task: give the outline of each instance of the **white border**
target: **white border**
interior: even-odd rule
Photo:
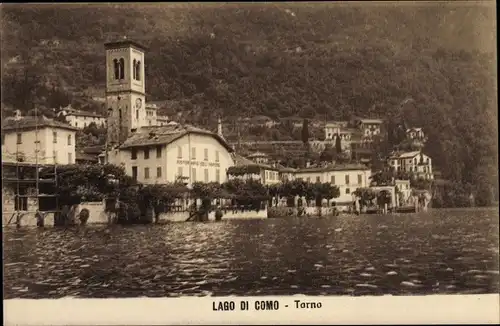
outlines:
[[[484,295],[450,295],[404,296],[333,297],[319,296],[218,297],[148,298],[110,299],[81,299],[73,298],[51,299],[14,299],[4,300],[4,325],[122,325],[211,324],[367,324],[458,324],[471,323],[496,324],[500,323],[500,296],[496,294]],[[256,311],[254,303],[261,300],[278,300],[281,308],[277,311]],[[322,302],[322,309],[295,309],[294,300]],[[213,302],[226,301],[235,301],[236,310],[232,311],[213,311]],[[241,311],[239,305],[242,300],[249,301],[249,311]]]

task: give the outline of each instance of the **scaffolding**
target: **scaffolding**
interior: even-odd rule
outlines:
[[[56,152],[53,153],[53,163],[54,172],[46,179],[40,179],[39,173],[42,168],[52,166],[48,164],[40,164],[39,155],[40,151],[39,146],[39,120],[37,111],[35,108],[35,156],[34,154],[35,164],[24,162],[26,158],[20,150],[20,140],[16,141],[15,162],[11,163],[7,162],[2,162],[2,183],[3,187],[11,187],[15,184],[14,201],[14,211],[3,211],[4,214],[10,215],[7,225],[11,224],[14,220],[17,226],[20,226],[22,217],[31,213],[39,213],[43,219],[48,213],[52,213],[56,214],[59,210],[59,197],[55,193],[58,187],[57,180],[57,167]],[[54,194],[40,194],[40,183],[48,183],[54,185]],[[49,198],[55,199],[54,205],[52,205],[53,209],[44,210],[40,209],[40,201]],[[19,113],[15,120],[15,127],[16,135],[20,134],[21,129],[19,124],[20,118]],[[36,208],[30,211],[29,203],[29,199],[36,199]],[[28,193],[28,189],[34,184],[35,193]],[[13,165],[15,174],[11,174]]]

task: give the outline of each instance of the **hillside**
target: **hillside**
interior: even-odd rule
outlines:
[[[2,5],[2,25],[3,104],[27,110],[39,103],[50,107],[64,105],[73,98],[80,98],[85,94],[102,94],[105,79],[103,43],[126,35],[150,47],[146,61],[148,100],[167,100],[178,108],[188,121],[214,127],[217,115],[222,114],[228,120],[236,116],[266,115],[273,118],[293,116],[312,118],[342,119],[354,115],[407,120],[410,125],[423,126],[429,138],[427,151],[441,167],[447,177],[464,184],[482,182],[497,184],[497,128],[495,11],[492,5],[401,3],[397,6],[370,4],[249,4],[213,4],[25,5]],[[399,103],[410,96],[415,101],[400,109]]]

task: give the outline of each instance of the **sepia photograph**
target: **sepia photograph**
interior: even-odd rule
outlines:
[[[386,307],[385,314],[398,314],[397,304],[386,304],[387,297],[440,303],[442,320],[428,320],[443,323],[471,311],[451,301],[472,299],[499,322],[499,216],[496,4],[492,1],[366,2],[87,3],[1,4],[1,104],[3,293],[5,324],[44,324],[44,318],[60,318],[64,324],[92,323],[114,323],[92,309],[134,311],[151,308],[157,298],[156,313],[175,307],[186,319],[171,319],[170,323],[231,322],[223,312],[247,313],[246,317],[230,317],[233,323],[261,323],[248,317],[263,311],[276,321],[294,322],[293,314],[313,313],[317,321],[339,323],[330,313],[343,307],[327,300],[359,299]],[[57,308],[59,301],[80,310],[91,301],[96,305],[81,317]],[[344,313],[351,323],[364,322],[362,309]]]

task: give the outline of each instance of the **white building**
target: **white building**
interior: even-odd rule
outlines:
[[[15,119],[6,119],[2,124],[2,161],[7,162],[17,162],[47,164],[75,164],[75,136],[77,129],[66,124],[43,117],[34,118],[36,117],[27,117]]]
[[[410,139],[416,139],[421,140],[425,139],[425,135],[422,129],[423,128],[410,128],[406,130],[407,137]]]
[[[157,120],[157,106],[153,104],[146,104],[146,115],[147,125],[150,126],[154,126],[158,125]]]
[[[267,154],[260,152],[256,152],[247,156],[250,160],[256,163],[267,164],[269,163],[269,157]]]
[[[325,129],[324,127],[325,133],[325,140],[334,140],[336,135],[339,134],[339,135],[344,133],[342,132],[347,128],[348,124],[348,122],[344,121],[340,121],[336,122],[330,122],[325,124]],[[350,139],[345,139],[348,140]]]
[[[305,181],[315,183],[313,182],[330,183],[338,187],[340,191],[340,197],[334,199],[337,205],[350,204],[353,202],[352,193],[358,188],[369,187],[370,183],[371,171],[368,167],[360,164],[353,164],[337,165],[333,164],[325,167],[316,167],[300,169],[296,170],[294,174],[296,179],[301,179]]]
[[[406,172],[410,174],[419,178],[430,179],[434,179],[432,165],[432,161],[430,157],[426,155],[419,151],[411,151],[413,152],[394,153],[390,156],[388,160],[388,164],[397,172]]]
[[[226,181],[228,168],[234,165],[232,154],[233,150],[225,140],[218,134],[192,126],[169,123],[160,127],[152,122],[157,121],[156,107],[145,104],[145,84],[144,71],[145,47],[127,39],[106,44],[106,64],[107,68],[106,91],[106,102],[109,109],[106,161],[113,164],[123,166],[127,173],[139,181],[146,184],[173,182],[181,177],[189,183],[200,182],[217,182],[222,183]]]
[[[381,133],[381,129],[383,122],[383,120],[379,119],[357,119],[355,122],[360,129],[364,137],[370,138],[373,136],[380,135]]]
[[[231,148],[223,139],[216,134],[208,131],[190,126],[170,125],[159,127],[142,127],[132,135],[118,148],[108,154],[109,161],[114,164],[123,166],[126,172],[138,181],[145,184],[149,184],[173,182],[181,178],[191,184],[195,182],[216,182],[223,183],[227,179],[226,175],[228,168],[234,165]]]
[[[169,122],[169,117],[167,116],[157,115],[157,125],[160,126],[161,126],[169,124],[170,120]]]
[[[261,163],[257,163],[248,159],[247,159],[240,155],[234,153],[233,157],[235,166],[228,168],[228,178],[231,179],[239,178],[242,179],[247,180],[251,179],[260,181],[264,185],[270,185],[279,183],[281,181],[280,176],[279,169],[275,167],[265,164]]]
[[[92,123],[95,123],[97,127],[106,127],[106,118],[102,115],[95,113],[88,112],[84,111],[70,111],[65,114],[66,121],[72,126],[76,128],[82,129],[88,126]]]
[[[398,197],[398,204],[401,206],[405,206],[406,202],[407,203],[412,191],[410,183],[410,180],[402,180],[396,179],[394,183],[394,184],[397,188],[400,194]]]

